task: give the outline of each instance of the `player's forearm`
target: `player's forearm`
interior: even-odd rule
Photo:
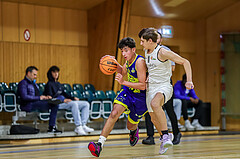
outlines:
[[[122,74],[122,70],[124,69],[122,69],[123,67],[119,64],[118,63],[117,72],[118,73]]]
[[[128,87],[135,88],[133,89],[145,90],[146,88],[146,83],[144,82],[140,83],[142,82],[134,83],[126,81],[125,81],[121,84],[127,86]]]
[[[186,59],[184,59],[183,64],[187,77],[187,82],[192,82],[192,71],[190,62]]]

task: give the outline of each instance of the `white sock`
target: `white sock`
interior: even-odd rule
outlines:
[[[100,142],[102,144],[102,148],[104,144],[106,140],[107,139],[103,136],[100,136],[98,142]]]

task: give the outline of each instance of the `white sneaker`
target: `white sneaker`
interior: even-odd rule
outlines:
[[[84,124],[83,129],[85,132],[93,132],[95,130],[92,128],[88,127],[85,125]]]
[[[173,138],[173,134],[171,133],[170,132],[167,136],[167,134],[163,135],[163,138],[160,138],[160,147],[159,154],[161,154],[161,155],[165,153],[168,149],[169,147],[173,146],[172,142]]]
[[[192,123],[192,127],[193,125],[196,129],[197,130],[204,130],[204,128],[199,122],[194,120]]]
[[[189,120],[186,120],[185,123],[185,128],[188,130],[194,130],[194,128],[191,124]]]
[[[78,134],[79,135],[87,135],[83,128],[83,126],[79,126],[75,128],[74,132]]]
[[[178,121],[178,128],[180,129],[184,127],[185,126],[181,125]]]

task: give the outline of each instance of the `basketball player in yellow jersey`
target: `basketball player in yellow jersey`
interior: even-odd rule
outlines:
[[[194,87],[192,80],[192,74],[190,62],[171,51],[164,48],[164,47],[157,44],[158,34],[154,29],[151,29],[142,34],[141,39],[141,44],[145,50],[145,57],[149,75],[148,78],[146,100],[149,114],[153,123],[161,136],[160,140],[161,144],[159,153],[161,154],[165,153],[167,149],[173,145],[168,133],[167,123],[165,114],[162,108],[163,105],[171,98],[173,90],[172,86],[170,83],[170,78],[172,74],[171,71],[171,61],[175,62],[175,63],[183,65],[187,76],[186,88],[191,89]]]
[[[121,91],[117,96],[114,101],[114,106],[112,111],[102,131],[97,143],[93,142],[89,142],[88,148],[93,156],[99,157],[101,151],[106,139],[113,128],[115,123],[118,119],[121,114],[126,110],[128,116],[127,127],[130,131],[130,137],[129,141],[131,146],[135,146],[139,139],[138,131],[139,133],[138,124],[143,115],[147,112],[146,99],[146,67],[145,61],[143,56],[138,55],[135,53],[136,49],[136,45],[134,39],[128,37],[123,39],[119,42],[118,46],[121,50],[122,54],[126,61],[126,62],[122,67],[119,63],[117,70],[118,74],[116,76],[115,80],[117,80],[123,87]],[[123,80],[123,76],[128,75],[128,81]]]

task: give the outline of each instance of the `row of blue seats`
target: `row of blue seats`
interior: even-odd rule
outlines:
[[[85,84],[85,88],[84,90],[81,84],[74,84],[73,86],[73,90],[70,85],[71,84],[63,84],[64,90],[72,96],[77,97],[81,100],[85,100],[89,102],[90,104],[90,118],[93,119],[97,119],[101,117],[106,118],[109,116],[112,110],[112,103],[116,95],[114,91],[110,90],[105,93],[102,91],[96,91],[93,85],[89,84]],[[9,86],[6,83],[2,82],[0,86],[1,93],[3,96],[3,101],[5,102],[2,102],[2,98],[0,98],[0,111],[4,110],[2,109],[3,107],[6,112],[14,112],[19,110],[19,108],[17,105],[16,101],[16,97],[17,87],[18,83],[10,83]],[[49,116],[48,113],[44,112],[44,113],[40,112],[40,119],[43,120],[48,120]],[[45,85],[44,83],[38,83],[39,88],[43,92]],[[66,116],[68,119],[72,119],[72,116],[70,111],[66,111]]]
[[[65,90],[68,91],[79,90],[81,92],[87,91],[85,90],[92,91],[94,93],[96,91],[94,86],[91,84],[84,84],[84,88],[82,84],[73,84],[72,88],[71,85],[67,83],[63,83],[65,84],[62,84]],[[3,94],[5,92],[12,92],[16,93],[17,92],[18,82],[15,82],[9,83],[9,87],[6,82],[0,82],[0,93]],[[38,87],[39,86],[40,93],[42,96],[43,90],[44,92],[45,83],[37,83]]]

